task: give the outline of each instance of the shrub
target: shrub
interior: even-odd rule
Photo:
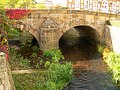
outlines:
[[[65,86],[69,83],[73,76],[72,77],[73,71],[72,64],[67,62],[65,64],[55,63],[51,63],[49,67],[48,68],[47,78],[46,85],[45,84],[46,88],[50,88],[45,90],[62,90],[64,86]]]
[[[60,64],[59,61],[60,59],[64,59],[64,58],[60,50],[56,49],[53,49],[45,51],[44,55],[47,57],[52,59],[52,62],[47,61],[45,64],[45,66],[48,71],[46,75],[47,76],[46,79],[45,87],[46,85],[45,89],[46,88],[45,90],[62,90],[64,86],[65,86],[69,83],[73,76],[73,71],[72,64],[69,62],[63,63],[65,64]]]
[[[108,55],[107,59],[105,60],[113,74],[113,80],[118,84],[120,84],[120,54],[114,53],[115,52],[110,52]]]
[[[49,69],[51,72],[52,77],[50,78],[53,79],[56,83],[59,82],[61,80],[63,80],[65,82],[69,82],[71,80],[72,72],[73,72],[72,69],[72,64],[67,62],[64,64],[63,64],[55,63],[57,64],[53,63],[51,64],[49,68]]]
[[[64,56],[63,56],[61,51],[58,49],[49,49],[51,50],[46,50],[43,55],[48,58],[52,59],[53,62],[58,62],[59,60],[63,60],[64,58]]]

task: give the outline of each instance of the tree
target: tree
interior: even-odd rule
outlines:
[[[12,25],[12,21],[10,21],[8,17],[6,15],[6,10],[4,8],[0,7],[0,24],[1,30],[7,31],[7,33],[10,29],[11,31]]]
[[[0,6],[3,6],[5,8],[27,8],[25,7],[30,8],[31,6],[31,8],[36,5],[33,4],[35,4],[35,0],[4,0],[0,2]]]

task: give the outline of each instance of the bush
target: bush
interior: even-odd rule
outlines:
[[[49,49],[51,50],[46,50],[43,55],[48,58],[52,59],[53,62],[58,62],[59,60],[63,60],[64,58],[64,56],[63,56],[61,51],[58,49]]]
[[[64,58],[60,50],[52,49],[50,50],[45,51],[44,55],[47,57],[52,59],[52,62],[47,61],[45,64],[45,66],[48,71],[46,75],[47,76],[46,79],[45,87],[46,85],[45,89],[46,88],[45,90],[62,90],[64,86],[65,86],[69,83],[73,76],[73,71],[72,64],[69,62],[63,63],[65,64],[60,64],[59,61],[60,59],[64,59]]]
[[[73,71],[72,64],[67,62],[65,64],[55,63],[51,63],[49,67],[48,68],[47,78],[46,85],[45,84],[46,88],[52,88],[50,89],[45,89],[48,90],[59,90],[63,89],[63,87],[67,85],[69,83],[73,76],[72,77]]]
[[[108,55],[107,59],[105,60],[113,74],[113,80],[118,84],[120,84],[120,54],[114,53],[115,52],[110,52]]]
[[[61,80],[63,80],[65,82],[69,82],[71,80],[72,72],[73,72],[72,69],[72,64],[67,62],[65,64],[61,64],[57,63],[57,64],[52,63],[49,68],[49,69],[51,72],[52,77],[50,78],[53,79],[56,83],[59,82]]]

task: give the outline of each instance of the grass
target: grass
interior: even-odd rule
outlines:
[[[43,78],[45,73],[44,72],[40,73],[42,72],[38,73],[34,73],[26,74],[15,74],[11,75],[13,76],[14,83],[16,88],[16,90],[44,90],[42,84],[43,83],[45,82],[44,78]]]

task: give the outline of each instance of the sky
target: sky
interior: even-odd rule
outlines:
[[[52,0],[52,3],[55,4],[64,6],[67,5],[67,0]]]
[[[55,5],[66,6],[67,4],[67,0],[52,0],[52,4]],[[37,0],[35,1],[40,2],[45,1],[43,0]]]

